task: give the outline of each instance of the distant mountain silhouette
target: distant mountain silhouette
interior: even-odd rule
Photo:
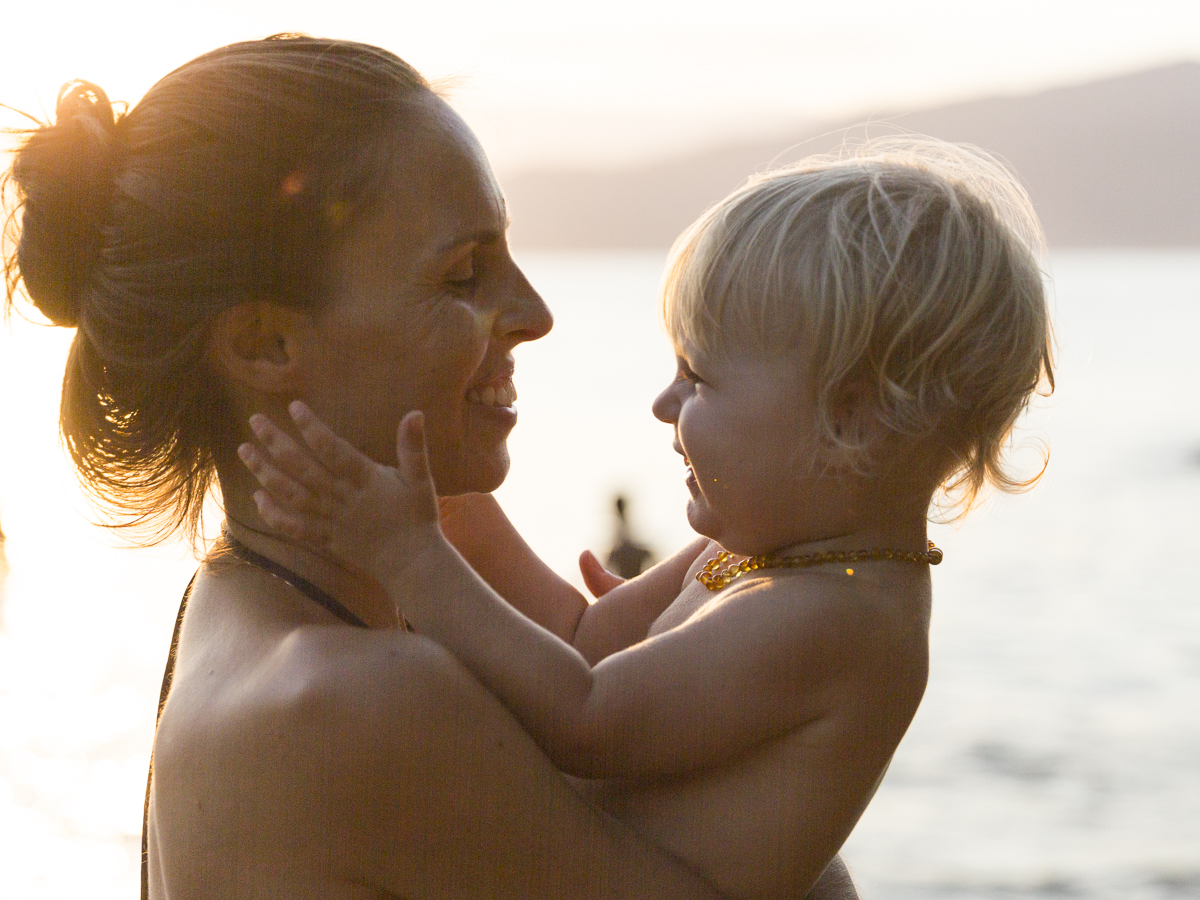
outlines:
[[[1200,246],[1200,62],[1186,63],[1025,96],[988,98],[873,120],[866,131],[876,135],[900,129],[979,146],[1005,159],[1025,181],[1053,246]],[[846,137],[863,136],[861,120],[727,147],[645,167],[602,171],[541,170],[510,177],[505,185],[514,219],[512,239],[517,246],[546,248],[667,247],[688,223],[756,171],[837,147]]]

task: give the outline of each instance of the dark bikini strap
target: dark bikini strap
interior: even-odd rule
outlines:
[[[280,564],[252,550],[226,531],[223,536],[231,552],[242,561],[257,567],[288,584],[348,625],[365,629],[369,627],[363,620],[328,593],[303,577]]]

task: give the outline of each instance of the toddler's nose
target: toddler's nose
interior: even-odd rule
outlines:
[[[656,418],[665,423],[674,424],[677,420],[680,407],[679,400],[674,391],[675,385],[671,384],[657,396],[652,405],[652,411]]]

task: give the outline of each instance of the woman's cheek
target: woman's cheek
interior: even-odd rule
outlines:
[[[470,312],[476,342],[487,343],[491,334],[493,334],[499,313],[497,309],[489,309],[472,306]]]

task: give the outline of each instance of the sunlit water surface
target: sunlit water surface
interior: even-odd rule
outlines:
[[[1193,571],[1200,537],[1200,253],[1062,252],[1052,260],[1061,353],[1059,391],[1030,417],[1026,434],[1049,440],[1053,458],[1042,484],[1029,496],[996,498],[959,528],[936,526],[932,534],[947,556],[935,573],[932,676],[926,699],[878,795],[843,851],[866,897],[905,900],[1074,896],[1099,900],[1200,897],[1200,602]],[[86,523],[90,512],[64,461],[56,436],[57,393],[69,334],[17,322],[0,335],[0,505],[10,570],[0,589],[0,900],[135,897],[141,805],[158,685],[177,600],[195,565],[185,548],[118,549],[110,535]],[[604,549],[611,540],[611,496],[628,493],[635,532],[663,552],[687,541],[682,463],[670,448],[670,430],[651,418],[649,401],[672,374],[672,354],[657,326],[654,301],[662,254],[523,255],[521,261],[557,314],[551,337],[517,351],[521,422],[511,441],[514,465],[500,499],[536,549],[569,578],[580,548]]]

